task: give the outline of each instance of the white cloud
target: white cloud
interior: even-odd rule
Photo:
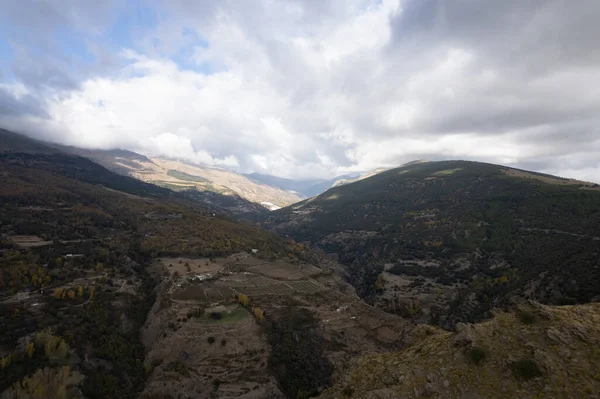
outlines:
[[[5,88],[29,97],[26,116],[16,108],[10,117],[11,127],[50,132],[47,136],[69,144],[103,148],[120,147],[187,160],[288,177],[328,177],[345,172],[395,165],[418,158],[442,159],[459,158],[503,163],[600,181],[599,109],[600,105],[600,54],[591,38],[600,32],[590,14],[598,13],[600,7],[594,1],[582,0],[580,7],[567,7],[566,0],[529,2],[526,6],[516,0],[494,3],[478,0],[468,2],[453,0],[315,1],[192,2],[177,0],[156,4],[167,9],[154,30],[140,30],[133,49],[121,49],[121,68],[108,74],[86,74],[73,90],[37,93],[35,81]],[[48,114],[33,114],[33,104]]]

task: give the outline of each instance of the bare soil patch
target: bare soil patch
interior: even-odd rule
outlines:
[[[37,247],[51,245],[53,244],[53,241],[47,241],[37,236],[29,235],[31,236],[25,235],[21,235],[17,236],[11,236],[10,239],[12,241],[17,245],[24,248],[29,247]]]

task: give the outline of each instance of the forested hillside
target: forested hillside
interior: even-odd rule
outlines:
[[[416,164],[394,169],[355,183],[331,189],[324,194],[272,213],[264,223],[274,230],[335,255],[350,270],[354,285],[366,297],[379,293],[375,298],[389,310],[406,316],[450,326],[461,320],[478,320],[487,316],[490,308],[511,302],[513,297],[520,296],[554,304],[587,303],[600,295],[600,192],[597,184],[589,183],[475,162],[447,161]]]
[[[144,364],[145,349],[140,340],[139,332],[153,303],[158,275],[150,273],[148,269],[154,257],[185,254],[210,258],[242,251],[258,250],[264,258],[292,253],[288,243],[256,227],[214,214],[183,198],[175,197],[168,190],[113,173],[86,159],[59,153],[42,153],[7,151],[0,155],[0,326],[3,333],[0,342],[0,392],[7,397],[27,397],[34,392],[45,397],[134,398],[144,388],[149,365]]]

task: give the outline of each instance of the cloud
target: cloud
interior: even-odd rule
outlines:
[[[0,93],[0,104],[11,99],[11,127],[23,119],[23,129],[74,145],[103,148],[119,147],[193,161],[291,177],[326,177],[347,172],[395,165],[417,158],[443,159],[458,158],[501,163],[600,182],[600,114],[600,50],[594,43],[600,35],[600,2],[583,0],[575,7],[568,1],[403,0],[238,1],[201,2],[185,0],[153,1],[150,10],[130,10],[128,15],[152,15],[129,28],[129,41],[115,41],[106,33],[120,30],[117,20],[128,11],[110,3],[95,10],[83,8],[75,1],[48,8],[48,18],[28,32],[25,42],[12,36],[14,82],[5,82],[4,88],[20,87],[24,94],[19,101]],[[27,14],[33,12],[31,21],[37,21],[42,11],[29,11],[11,1],[5,22],[15,26],[13,33],[28,25]],[[81,52],[63,48],[59,25],[84,35]],[[45,46],[41,57],[31,51],[35,46]]]

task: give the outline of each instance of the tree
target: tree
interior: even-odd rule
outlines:
[[[384,283],[384,281],[383,274],[379,274],[377,277],[376,281],[373,286],[376,292],[380,292],[383,291]]]
[[[4,369],[8,367],[11,363],[11,355],[8,355],[8,356],[0,358],[0,369]]]
[[[30,360],[32,358],[35,351],[35,344],[32,342],[28,344],[27,349],[27,355]]]
[[[255,317],[257,321],[258,322],[262,321],[264,317],[264,310],[259,307],[253,307],[252,312],[252,313]]]
[[[242,306],[247,307],[249,303],[249,298],[246,294],[240,293],[238,295],[238,301]]]

